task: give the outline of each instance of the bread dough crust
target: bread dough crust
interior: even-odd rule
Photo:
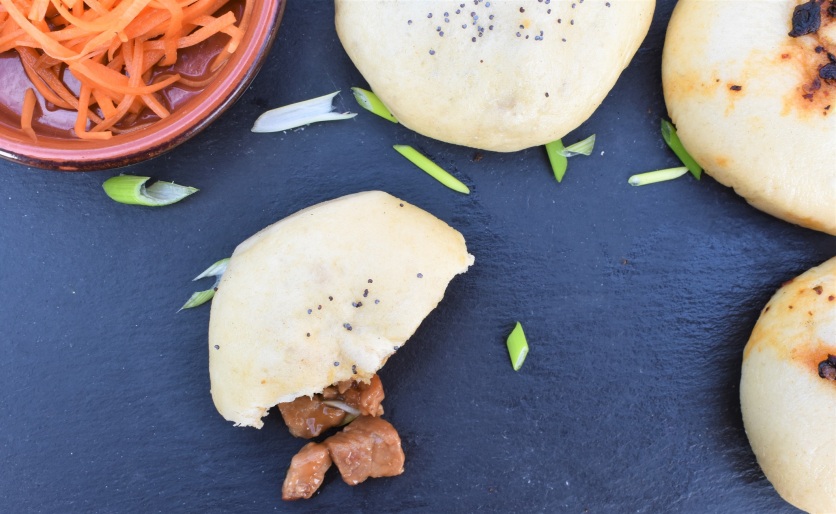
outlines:
[[[209,330],[209,362],[212,398],[220,414],[239,425],[262,427],[262,417],[275,405],[318,392],[334,383],[348,379],[369,380],[394,352],[408,340],[425,317],[439,303],[450,280],[474,263],[461,234],[434,216],[384,192],[372,191],[347,196],[306,208],[266,228],[240,244],[233,253],[212,302]]]
[[[836,381],[819,376],[819,365],[831,355],[836,356],[836,257],[823,264],[808,271],[783,286],[765,306],[744,351],[740,389],[741,406],[746,433],[760,466],[779,494],[787,501],[799,508],[812,513],[836,513]]]
[[[744,2],[705,0],[681,0],[676,6],[668,28],[663,55],[662,77],[668,112],[686,149],[707,172],[722,184],[732,187],[753,206],[792,223],[836,235],[836,80],[824,80],[819,77],[819,68],[828,62],[827,52],[836,54],[836,19],[825,15],[818,33],[794,38],[789,36],[793,10],[801,2],[782,0],[752,0]],[[824,2],[821,9],[826,9],[830,2]]]
[[[403,125],[417,132],[442,141],[486,150],[510,152],[558,140],[587,120],[609,92],[648,32],[656,0],[550,0],[482,0],[469,2],[430,0],[336,0],[336,29],[345,50],[374,91]]]

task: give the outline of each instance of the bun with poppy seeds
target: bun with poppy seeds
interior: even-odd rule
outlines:
[[[544,144],[561,138],[589,118],[615,84],[648,32],[656,0],[548,0],[480,0],[467,2],[431,0],[336,0],[336,30],[347,53],[374,91],[402,124],[417,132],[442,141],[487,150],[509,152]]]
[[[368,382],[389,357],[413,334],[425,316],[436,307],[453,277],[466,271],[473,262],[460,233],[427,212],[381,191],[371,191],[346,196],[304,209],[268,227],[241,243],[232,255],[212,303],[209,332],[211,395],[220,414],[237,425],[262,427],[262,418],[272,406],[321,392],[330,385],[351,380]]]

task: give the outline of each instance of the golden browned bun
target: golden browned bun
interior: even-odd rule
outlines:
[[[266,228],[240,244],[233,253],[212,303],[209,331],[211,394],[220,414],[239,425],[262,427],[262,417],[275,405],[322,391],[327,386],[347,379],[369,380],[393,353],[412,335],[426,315],[439,303],[450,280],[474,263],[461,234],[430,214],[384,192],[374,191],[346,196],[302,210]]]
[[[787,221],[836,235],[836,105],[836,79],[825,79],[831,69],[836,74],[836,63],[830,68],[828,54],[836,54],[836,18],[826,14],[831,2],[817,2],[821,23],[817,32],[791,37],[793,11],[802,1],[758,0],[741,1],[679,0],[668,27],[663,55],[662,76],[668,112],[686,149],[702,167],[722,184],[732,187],[753,206]]]
[[[744,351],[740,392],[743,420],[749,441],[762,469],[777,491],[784,499],[799,508],[812,513],[836,513],[836,257],[784,285],[766,305]]]
[[[656,0],[549,0],[484,0],[461,2],[433,0],[336,0],[336,27],[340,40],[349,56],[375,92],[403,125],[424,135],[447,142],[494,151],[514,151],[558,140],[585,121],[602,102],[647,35]]]

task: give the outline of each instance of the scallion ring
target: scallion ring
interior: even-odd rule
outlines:
[[[690,169],[684,166],[680,167],[659,170],[633,175],[628,179],[628,183],[633,186],[641,186],[664,181],[672,180],[680,177],[686,174]]]
[[[688,169],[696,179],[700,179],[702,173],[702,169],[696,161],[690,155],[684,147],[680,140],[674,127],[671,123],[663,119],[661,122],[661,132],[664,140],[677,156],[680,160]]]
[[[448,172],[437,165],[429,159],[410,146],[406,145],[394,145],[393,148],[415,165],[440,182],[447,187],[463,194],[469,194],[470,191],[468,187]]]
[[[358,104],[367,110],[385,119],[394,123],[398,123],[398,121],[395,117],[377,96],[373,92],[357,87],[352,87],[351,89]]]
[[[114,201],[125,204],[159,207],[169,205],[177,202],[198,191],[196,188],[179,185],[169,182],[158,181],[146,186],[150,178],[130,175],[119,175],[106,180],[103,184],[104,191]]]
[[[230,258],[225,258],[216,262],[192,280],[195,281],[209,277],[215,277],[216,279],[212,288],[207,290],[195,292],[191,296],[187,301],[177,312],[199,306],[211,300],[214,296],[216,290],[223,274],[226,270]]]
[[[506,343],[513,370],[517,371],[521,368],[529,351],[529,347],[521,323],[517,322],[515,327],[509,335]]]

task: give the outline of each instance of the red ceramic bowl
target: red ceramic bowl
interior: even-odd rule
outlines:
[[[171,108],[172,115],[135,131],[118,134],[106,141],[80,140],[71,131],[75,113],[62,110],[43,111],[44,102],[40,97],[33,124],[39,140],[36,144],[21,131],[19,115],[24,91],[30,84],[23,71],[16,53],[10,52],[0,55],[0,76],[4,83],[0,90],[0,157],[29,166],[62,171],[86,171],[118,168],[155,157],[179,145],[198,133],[216,119],[241,96],[254,78],[264,61],[275,38],[285,6],[285,0],[252,0],[254,5],[247,31],[235,52],[209,85],[199,91],[171,86],[163,93]],[[206,64],[220,49],[227,39],[220,35],[182,53],[174,69],[193,76],[206,68]],[[244,9],[242,0],[231,0],[231,8],[240,12]]]

